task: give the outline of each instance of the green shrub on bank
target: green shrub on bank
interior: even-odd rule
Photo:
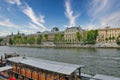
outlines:
[[[116,42],[119,46],[120,44],[120,37],[117,37]]]

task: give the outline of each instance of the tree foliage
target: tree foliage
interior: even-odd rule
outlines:
[[[9,40],[9,44],[12,45],[13,43],[13,41],[11,37]]]
[[[30,36],[30,38],[29,36],[27,40],[28,44],[34,44],[35,42],[35,38],[32,36]]]
[[[48,39],[48,34],[45,34],[44,37],[47,42]]]
[[[20,44],[41,44],[42,36],[43,35],[35,36],[23,36],[18,35],[14,36],[14,37],[9,39],[9,43],[10,45],[15,44],[13,45]]]
[[[64,40],[64,34],[55,34],[54,37],[54,42],[60,42]]]
[[[22,42],[22,37],[18,35],[17,35],[13,37],[13,44],[21,44]]]
[[[87,32],[87,36],[86,40],[88,44],[95,44],[98,34],[98,31],[96,30],[90,30],[88,31]]]
[[[37,44],[41,44],[42,36],[43,35],[39,35],[37,38]]]
[[[81,36],[80,32],[76,32],[76,39],[77,41],[81,41],[82,39],[82,34]]]
[[[116,42],[119,46],[120,44],[120,39],[119,35],[116,39]]]
[[[0,42],[3,41],[2,37],[1,39],[0,37]]]

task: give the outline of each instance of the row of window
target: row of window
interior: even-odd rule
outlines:
[[[98,36],[118,36],[120,34],[101,34]]]
[[[107,32],[120,32],[120,30],[107,30]]]
[[[65,37],[75,37],[75,34],[70,34],[72,35],[65,35]]]
[[[102,42],[107,41],[104,39],[98,39],[99,42]],[[116,40],[107,40],[109,41],[114,42]]]
[[[65,31],[66,33],[77,32],[79,31],[77,30],[69,30]]]

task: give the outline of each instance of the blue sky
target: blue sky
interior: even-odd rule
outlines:
[[[87,29],[92,29],[103,28],[108,25],[112,27],[119,27],[120,29],[120,0],[0,0],[0,36],[4,36],[10,34],[11,32],[16,33],[19,31],[26,34],[35,33],[38,31],[41,31],[52,30],[50,29],[56,26],[61,30],[63,30],[67,27],[78,26],[80,25],[82,28]]]

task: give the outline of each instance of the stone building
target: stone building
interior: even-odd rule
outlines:
[[[98,31],[97,42],[116,42],[116,39],[119,35],[120,37],[120,28],[115,28],[105,27],[105,29],[98,29]]]
[[[54,27],[54,29],[53,27],[51,31],[45,31],[41,33],[36,34],[38,35],[42,35],[42,41],[45,42],[43,41],[47,42],[45,41],[50,42],[54,42],[55,35],[58,34],[64,34],[64,31],[58,31],[60,30],[56,27]],[[47,37],[47,41],[45,38],[45,34]]]
[[[64,39],[67,41],[76,41],[76,32],[80,32],[81,33],[85,31],[80,27],[68,27],[70,28],[66,28],[64,32]]]
[[[0,44],[1,45],[9,45],[9,41],[11,37],[12,40],[14,36],[22,36],[22,37],[26,35],[24,33],[20,33],[19,30],[17,34],[13,34],[13,33],[12,31],[11,35],[6,35],[8,36],[3,37],[3,40]]]
[[[53,27],[51,31],[52,32],[60,31],[59,30],[57,27]]]
[[[42,35],[42,40],[43,42],[46,41],[54,42],[55,34],[64,34],[64,31],[57,31],[53,32],[49,31],[45,31],[37,35]],[[47,40],[45,39],[45,35],[47,35]]]

